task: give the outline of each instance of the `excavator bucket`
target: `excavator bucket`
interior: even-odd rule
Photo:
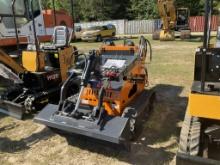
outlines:
[[[4,100],[0,100],[0,112],[2,113],[10,116],[20,120],[23,119],[23,116],[25,112],[25,110],[24,106],[20,105],[22,104],[18,104],[8,101]]]
[[[18,119],[22,119],[25,112],[25,108],[21,104],[17,104],[17,103],[6,100],[5,100],[1,98],[3,96],[0,96],[0,112],[7,115],[11,116]],[[16,86],[16,84],[20,84],[24,82],[13,72],[7,67],[5,65],[1,64],[0,65],[0,78],[2,83],[0,85],[7,88],[7,86],[12,85],[12,86]]]

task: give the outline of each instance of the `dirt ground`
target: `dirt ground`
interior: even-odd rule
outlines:
[[[194,53],[197,46],[201,45],[200,41],[196,39],[193,41],[180,41],[166,42],[152,41],[153,51],[153,59],[152,63],[148,65],[150,88],[156,91],[157,97],[154,108],[147,120],[141,134],[136,141],[132,143],[131,153],[116,146],[93,140],[84,137],[73,135],[60,135],[55,133],[41,125],[34,123],[31,118],[21,121],[5,116],[0,115],[0,164],[5,165],[11,164],[30,165],[49,164],[53,165],[57,164],[96,165],[108,164],[121,165],[129,164],[144,165],[151,165],[175,164],[175,154],[178,148],[178,139],[180,132],[182,122],[187,104],[187,98],[193,77]],[[87,51],[91,49],[97,49],[101,43],[91,43],[79,42],[73,44],[83,51]],[[139,40],[135,39],[136,43]]]

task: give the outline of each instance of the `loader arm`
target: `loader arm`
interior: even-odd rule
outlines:
[[[17,74],[20,73],[22,73],[26,70],[14,60],[7,54],[2,50],[0,48],[0,63],[1,63],[5,65],[11,69]]]

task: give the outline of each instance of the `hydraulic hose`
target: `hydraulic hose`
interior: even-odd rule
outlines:
[[[139,46],[140,50],[139,51],[139,55],[142,56],[143,52],[146,52],[147,55],[148,46],[150,51],[150,52],[149,56],[150,54],[150,63],[152,60],[152,46],[149,40],[142,36],[140,37]]]

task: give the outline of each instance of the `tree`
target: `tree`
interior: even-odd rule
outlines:
[[[58,0],[54,0],[55,8],[57,10],[65,10],[69,12],[71,12],[71,0],[61,0],[63,1]],[[53,9],[53,1],[51,0],[41,0],[42,5],[43,9]],[[74,0],[73,1],[74,3]]]
[[[156,5],[157,1],[155,0],[130,0],[130,5],[129,14],[130,18],[135,19],[150,19],[157,18],[159,17],[158,13],[157,4]]]
[[[204,15],[205,1],[206,0],[176,0],[176,6],[179,7],[186,7],[190,9],[190,13],[192,17],[193,16]],[[217,9],[219,4],[220,6],[220,4],[219,0],[214,0],[213,6],[214,8],[214,13],[212,14],[217,14]]]
[[[160,18],[158,12],[157,4],[157,0],[73,0],[74,3],[73,8],[75,20],[76,22],[83,21],[95,21],[102,20],[123,19],[151,19]],[[204,10],[205,0],[176,0],[175,3],[176,8],[185,7],[189,8],[192,16],[199,15],[204,15]],[[55,0],[55,6],[57,10],[64,9],[71,13],[71,9],[70,0]],[[52,0],[42,0],[42,4],[43,8],[47,9],[48,8],[52,8]],[[219,0],[214,0],[214,5],[216,9],[220,6]],[[217,14],[216,10],[214,14]]]
[[[201,15],[204,8],[204,0],[177,0],[176,2],[176,6],[180,8],[182,7],[187,8],[189,8],[190,12],[190,13],[192,16]]]
[[[78,7],[80,8],[79,15],[81,16],[81,20],[89,21],[94,20],[101,20],[114,19],[116,14],[116,12],[120,7],[120,3],[119,3],[115,0],[79,0]]]
[[[84,21],[101,20],[120,19],[126,19],[128,16],[127,8],[128,4],[129,4],[127,0],[73,0],[73,5],[75,20],[78,21]],[[55,0],[55,6],[57,10],[61,9],[65,9],[71,12],[70,0],[62,0],[64,1]],[[54,7],[52,5],[52,0],[42,0],[42,5],[44,9],[50,8]]]

